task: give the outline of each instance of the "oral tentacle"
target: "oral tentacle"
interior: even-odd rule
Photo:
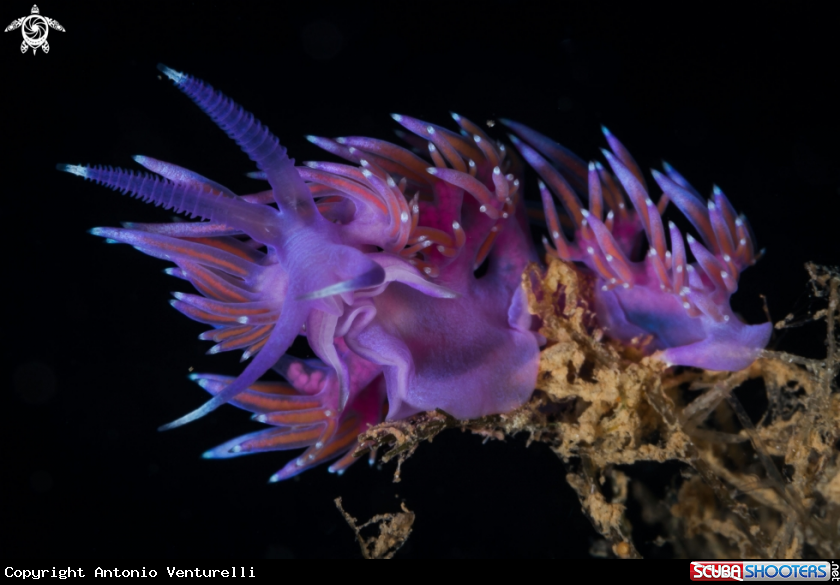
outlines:
[[[193,262],[197,263],[207,268],[215,269],[243,280],[253,276],[262,271],[262,267],[238,255],[181,238],[174,238],[150,232],[146,232],[116,228],[94,228],[89,232],[93,235],[128,244],[150,255],[166,260]]]
[[[199,419],[224,404],[255,383],[268,369],[272,367],[291,345],[301,328],[308,308],[305,304],[287,303],[285,308],[265,345],[235,381],[200,407],[170,423],[161,426],[158,430],[169,430]]]

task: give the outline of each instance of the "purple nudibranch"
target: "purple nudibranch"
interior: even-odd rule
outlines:
[[[584,263],[596,278],[594,301],[599,323],[611,337],[627,343],[642,339],[648,352],[658,350],[658,356],[669,365],[693,366],[711,370],[739,371],[752,363],[769,341],[773,324],[747,325],[732,311],[729,301],[736,289],[740,273],[756,261],[752,235],[745,217],[737,215],[727,197],[716,185],[708,202],[676,171],[665,163],[665,174],[652,170],[653,179],[664,192],[657,203],[652,202],[641,171],[629,152],[606,128],[601,128],[612,151],[602,149],[612,173],[596,162],[586,163],[544,136],[520,124],[505,120],[505,124],[517,135],[510,137],[521,154],[541,177],[540,189],[553,246],[543,239],[547,252],[564,260]],[[702,243],[689,234],[685,237],[696,262],[688,263],[683,235],[673,222],[668,222],[669,250],[662,215],[669,201],[674,203],[701,236]],[[551,194],[559,199],[574,225],[574,239],[568,240],[562,232]],[[649,250],[641,260],[633,261],[644,235]],[[577,193],[586,192],[590,209],[584,208]]]
[[[257,452],[306,448],[270,479],[278,482],[331,459],[330,471],[341,473],[352,463],[358,435],[371,425],[439,408],[463,420],[512,410],[528,400],[536,383],[542,339],[529,312],[520,279],[527,262],[538,261],[525,218],[518,159],[466,118],[452,114],[460,133],[406,116],[392,115],[427,158],[385,141],[363,137],[307,139],[350,164],[312,161],[297,167],[270,131],[226,96],[190,76],[159,65],[159,69],[235,140],[259,169],[250,175],[267,180],[271,189],[244,196],[182,167],[143,156],[134,159],[153,174],[94,166],[61,165],[57,168],[204,221],[155,224],[124,224],[124,228],[95,228],[90,232],[176,264],[167,273],[190,282],[201,294],[174,293],[173,307],[191,318],[213,327],[199,337],[216,342],[208,353],[242,349],[250,362],[237,378],[208,374],[189,376],[213,397],[202,406],[161,429],[173,428],[199,418],[226,402],[249,411],[270,428],[233,439],[203,454],[208,458],[227,458]],[[741,271],[756,260],[749,227],[717,187],[708,205],[670,166],[653,177],[666,194],[654,205],[636,163],[614,136],[604,131],[612,152],[604,151],[612,173],[596,162],[588,165],[556,143],[518,123],[503,121],[517,136],[510,137],[521,154],[537,171],[553,246],[547,252],[584,265],[596,276],[595,309],[605,333],[625,343],[643,337],[666,363],[736,371],[749,365],[769,340],[770,324],[747,326],[731,311],[729,300]],[[686,237],[695,262],[688,264],[681,231],[669,223],[670,250],[660,214],[670,199],[696,228],[703,242]],[[574,224],[574,238],[565,238],[550,193],[559,198]],[[317,359],[303,360],[285,354],[297,336],[304,336]],[[650,250],[640,262],[631,258],[644,233]],[[288,383],[259,380],[271,368]],[[589,210],[581,205],[579,195],[588,192]]]

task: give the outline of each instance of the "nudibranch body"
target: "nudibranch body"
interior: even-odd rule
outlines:
[[[602,151],[614,174],[610,174],[596,161],[588,164],[541,134],[515,122],[505,121],[517,136],[511,137],[518,150],[541,177],[540,190],[554,247],[544,241],[547,251],[565,260],[584,263],[596,277],[595,307],[600,325],[608,335],[625,343],[644,344],[644,350],[659,350],[659,357],[670,365],[694,366],[712,370],[736,371],[749,366],[768,343],[773,324],[747,325],[731,310],[730,297],[736,290],[740,273],[756,261],[753,239],[745,216],[737,216],[726,195],[715,185],[712,198],[705,202],[696,190],[675,170],[665,163],[665,174],[653,170],[653,178],[664,193],[656,204],[651,200],[642,173],[631,155],[607,129],[603,130],[611,150]],[[689,234],[685,237],[696,262],[688,263],[682,234],[673,222],[668,222],[669,250],[662,215],[671,200],[701,235],[702,243]],[[550,193],[557,195],[575,227],[573,241],[565,239]],[[649,248],[642,261],[633,261],[640,253],[643,233]],[[589,209],[583,208],[578,194],[588,194]]]
[[[381,420],[387,400],[387,418],[396,419],[438,407],[461,419],[512,410],[530,398],[537,374],[540,336],[533,331],[520,283],[525,264],[537,259],[522,218],[519,180],[508,171],[512,161],[474,123],[458,118],[469,138],[412,118],[394,115],[395,120],[423,141],[433,164],[398,146],[361,136],[332,140],[310,136],[310,141],[355,164],[319,162],[297,168],[271,133],[235,103],[199,80],[162,66],[161,70],[241,146],[272,189],[244,197],[189,170],[144,156],[134,160],[160,177],[117,169],[72,165],[59,168],[147,201],[206,220],[198,223],[126,224],[124,228],[95,228],[92,233],[177,264],[168,273],[190,281],[203,295],[175,293],[174,308],[214,328],[201,336],[216,343],[209,353],[243,348],[251,361],[237,379],[197,373],[190,377],[214,396],[204,406],[161,428],[172,428],[190,422],[228,402],[250,411],[271,428],[234,439],[204,454],[208,459],[307,447],[305,452],[271,477],[273,482],[285,479],[326,460],[341,457],[329,470],[341,472],[354,461],[351,453],[359,433]],[[318,360],[303,360],[284,355],[297,336],[304,335]],[[291,384],[258,381],[271,368]],[[486,261],[487,271],[479,278],[474,271]]]
[[[102,167],[59,165],[60,169],[205,221],[158,224],[124,224],[124,228],[95,228],[92,233],[177,264],[166,272],[191,283],[201,294],[174,293],[173,307],[212,328],[199,337],[216,342],[209,353],[242,349],[250,362],[237,378],[200,373],[190,376],[213,397],[200,408],[161,428],[173,428],[199,418],[226,402],[249,411],[270,428],[233,439],[205,453],[207,458],[227,458],[257,452],[306,449],[270,478],[277,482],[332,459],[331,471],[342,473],[352,462],[358,434],[384,419],[401,419],[421,411],[441,409],[462,420],[509,411],[528,401],[537,379],[541,338],[529,313],[520,280],[526,264],[537,259],[525,220],[518,166],[511,153],[466,119],[453,114],[460,133],[402,115],[392,117],[408,131],[404,139],[429,157],[374,138],[307,138],[350,164],[317,161],[296,167],[276,138],[250,114],[205,83],[161,65],[161,70],[239,144],[260,169],[251,176],[269,181],[270,190],[242,196],[192,171],[141,155],[134,160],[156,175]],[[745,368],[768,341],[770,325],[744,325],[728,307],[739,273],[755,259],[748,227],[718,189],[708,207],[673,168],[655,177],[665,193],[657,208],[650,200],[637,165],[613,136],[606,134],[614,153],[605,153],[615,176],[599,165],[586,166],[568,151],[520,124],[505,122],[518,136],[513,143],[565,205],[576,230],[573,244],[564,237],[548,188],[540,186],[556,256],[585,264],[598,278],[594,301],[598,319],[608,335],[628,344],[642,339],[668,363],[728,370]],[[688,264],[680,230],[670,224],[671,250],[667,250],[660,213],[670,198],[690,220],[706,244],[687,238],[697,263]],[[297,336],[304,336],[317,359],[303,360],[285,354]],[[631,261],[645,232],[651,249],[642,262]],[[289,383],[259,380],[271,368]],[[589,210],[582,208],[577,194],[589,190]],[[539,152],[558,165],[556,171]],[[635,210],[625,208],[627,195]]]

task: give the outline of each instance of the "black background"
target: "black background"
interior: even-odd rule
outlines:
[[[360,462],[340,478],[319,467],[283,484],[268,485],[265,480],[287,460],[285,453],[211,462],[198,458],[204,450],[255,427],[244,412],[227,406],[183,428],[160,434],[155,428],[195,408],[206,395],[185,377],[189,369],[236,374],[239,355],[205,356],[209,344],[195,339],[203,329],[166,306],[170,290],[186,290],[184,284],[162,273],[165,264],[122,246],[107,246],[85,230],[126,221],[167,221],[169,214],[54,170],[56,162],[133,166],[130,155],[145,154],[190,168],[240,192],[255,190],[248,159],[192,103],[158,75],[157,62],[191,73],[222,90],[267,124],[298,160],[327,158],[302,135],[393,137],[392,111],[447,125],[449,109],[483,123],[498,116],[519,120],[553,137],[588,159],[598,156],[600,123],[609,126],[646,169],[665,158],[706,194],[715,181],[750,219],[765,258],[743,276],[733,305],[752,322],[764,321],[759,294],[765,294],[774,320],[806,307],[804,262],[838,263],[837,224],[838,183],[837,38],[833,17],[800,5],[766,2],[734,12],[675,2],[662,12],[579,3],[496,2],[472,3],[344,4],[340,7],[319,3],[265,5],[246,2],[99,4],[60,1],[39,5],[42,14],[58,20],[68,31],[50,31],[50,54],[19,54],[20,31],[0,34],[0,76],[3,96],[2,185],[4,340],[0,522],[3,555],[45,557],[359,557],[357,546],[331,500],[342,495],[347,510],[361,519],[397,509],[402,498],[417,515],[414,533],[399,557],[583,557],[596,537],[564,480],[565,466],[543,444],[525,448],[524,438],[482,445],[480,438],[451,431],[422,446],[403,468],[402,483],[392,484],[393,465],[372,469]],[[662,495],[677,465],[632,467],[631,475]],[[818,356],[822,340],[804,329],[783,339],[780,346]],[[635,516],[639,548],[648,556],[668,556],[671,548],[658,549]],[[4,3],[1,25],[30,12],[29,2]],[[533,198],[533,175],[525,183]]]

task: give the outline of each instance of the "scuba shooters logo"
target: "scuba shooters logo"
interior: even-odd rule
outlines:
[[[840,578],[831,578],[836,574],[832,570],[832,565],[837,568],[837,563],[830,563],[826,561],[692,561],[690,567],[690,580],[695,581],[782,581],[795,582],[840,580]]]

